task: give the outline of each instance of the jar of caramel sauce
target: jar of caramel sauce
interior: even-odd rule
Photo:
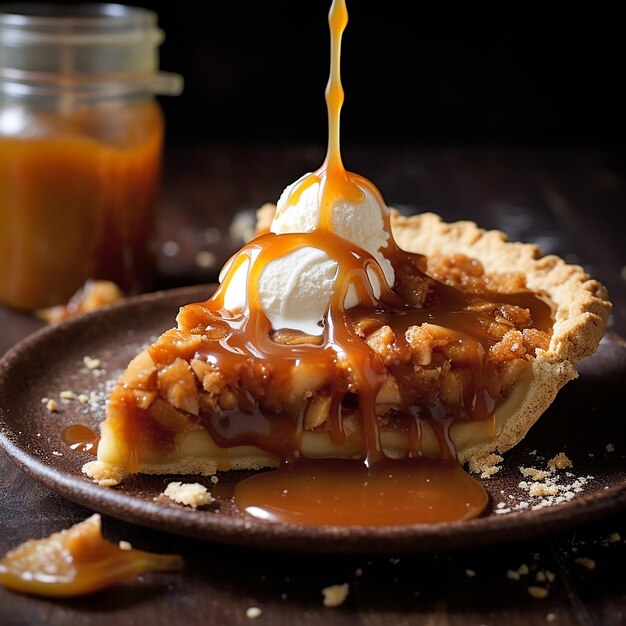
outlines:
[[[181,76],[158,71],[158,48],[164,37],[153,11],[113,4],[56,5],[19,2],[0,5],[0,302],[19,309],[31,310],[65,303],[88,279],[107,279],[116,282],[127,294],[149,289],[154,276],[153,232],[159,188],[164,119],[157,95],[178,95],[182,89]]]

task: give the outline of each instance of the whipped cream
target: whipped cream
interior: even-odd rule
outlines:
[[[259,292],[262,307],[274,330],[287,328],[301,331],[310,335],[319,335],[323,333],[322,321],[328,309],[331,297],[336,285],[338,265],[325,251],[313,246],[306,246],[273,260],[264,268],[259,280]],[[362,188],[363,200],[357,204],[340,197],[332,209],[332,229],[335,234],[360,247],[370,253],[379,265],[389,287],[393,286],[395,278],[393,267],[382,251],[388,246],[390,233],[386,231],[384,218],[390,211],[369,189]],[[310,232],[316,228],[320,219],[319,182],[305,188],[294,205],[287,204],[290,193],[301,179],[284,189],[277,204],[276,215],[269,230],[277,234]],[[224,307],[235,314],[246,307],[248,262],[238,268],[227,287],[224,300]],[[360,304],[355,285],[349,285],[343,306],[350,308]],[[368,276],[375,296],[380,297],[381,287],[376,272],[368,268]],[[229,265],[222,270],[221,281]]]

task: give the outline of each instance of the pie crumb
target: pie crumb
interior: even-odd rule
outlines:
[[[124,540],[120,540],[122,541],[119,541],[118,546],[121,550],[131,550],[132,548],[132,546],[130,542]]]
[[[540,483],[532,483],[529,488],[529,495],[533,497],[544,496],[553,496],[558,494],[559,490],[557,486],[548,484]]]
[[[53,399],[48,399],[46,405],[46,409],[50,412],[56,412],[58,411],[58,407],[57,402]]]
[[[548,467],[558,469],[563,469],[572,468],[573,464],[571,460],[567,457],[565,453],[561,452],[547,462]]]
[[[249,607],[246,611],[246,617],[249,619],[255,619],[261,616],[262,612],[262,611],[259,607],[253,606]]]
[[[101,363],[100,359],[89,357],[91,356],[84,356],[83,358],[83,362],[86,368],[91,370],[96,369],[100,367]]]
[[[210,479],[213,484],[217,484],[219,482],[219,478],[215,475],[212,475],[210,478]]]
[[[537,469],[533,467],[520,467],[519,469],[523,476],[531,478],[531,480],[535,481],[539,481],[543,480],[551,475],[551,471]]]
[[[548,622],[552,622],[556,620],[556,614],[554,613],[548,613],[546,617],[546,619]]]
[[[121,466],[117,466],[95,460],[87,463],[82,467],[82,471],[91,478],[100,486],[105,487],[111,487],[116,485],[127,475],[127,471]]]
[[[323,602],[324,606],[329,607],[336,607],[342,605],[349,593],[349,586],[348,582],[343,584],[332,585],[322,589],[322,593],[324,597]]]
[[[619,532],[613,532],[607,537],[607,541],[610,543],[615,543],[620,541],[621,540],[621,536]]]
[[[607,452],[611,453],[615,451],[615,448],[613,443],[608,443],[606,446],[606,448]]]
[[[490,454],[483,455],[475,459],[470,459],[469,464],[469,468],[472,473],[480,474],[480,478],[488,478],[500,471],[499,464],[503,461],[503,457],[494,453],[488,453]]]
[[[523,564],[518,568],[517,573],[520,575],[525,575],[529,574],[529,569],[527,565],[525,564]]]
[[[73,391],[69,390],[62,390],[59,395],[59,397],[63,400],[73,400],[78,399],[76,395]]]
[[[533,598],[538,599],[543,599],[547,597],[549,593],[547,588],[536,586],[528,586],[528,592]]]
[[[508,570],[506,574],[507,578],[510,580],[518,580],[520,579],[520,575],[518,571],[512,570]]]
[[[215,500],[208,491],[206,487],[198,483],[183,483],[178,481],[169,483],[163,494],[175,502],[189,506],[195,509],[200,506],[208,505]]]
[[[596,566],[596,562],[592,559],[585,557],[580,557],[575,560],[576,563],[586,568],[587,569],[591,570],[595,569]]]
[[[476,572],[475,571],[470,569],[467,569],[466,568],[465,573],[467,577],[474,577],[476,576]]]

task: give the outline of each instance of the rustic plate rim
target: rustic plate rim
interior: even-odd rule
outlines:
[[[569,501],[541,509],[486,516],[467,521],[407,526],[370,527],[366,526],[331,526],[313,527],[304,525],[273,523],[252,519],[229,517],[213,513],[166,507],[114,489],[100,487],[82,476],[48,465],[29,452],[27,444],[20,441],[9,416],[0,404],[0,448],[15,465],[36,481],[62,496],[101,513],[132,523],[188,537],[247,547],[293,552],[358,553],[430,552],[459,549],[519,540],[572,528],[598,519],[626,508],[626,481],[576,497]],[[199,301],[206,298],[215,288],[215,284],[209,283],[141,294],[57,325],[44,327],[19,342],[0,359],[0,391],[9,372],[39,344],[67,333],[75,333],[96,320],[118,315],[129,314],[138,307],[155,302],[163,306],[181,301]]]

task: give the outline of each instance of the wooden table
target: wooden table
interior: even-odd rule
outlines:
[[[187,565],[182,573],[152,575],[83,599],[54,602],[22,596],[0,589],[0,624],[195,624],[222,625],[251,623],[245,611],[254,605],[262,610],[258,624],[443,625],[626,624],[626,584],[624,580],[626,514],[617,514],[599,522],[555,535],[478,550],[424,555],[354,556],[307,556],[248,550],[183,539],[104,517],[105,535],[115,540],[124,539],[143,549],[182,554]],[[375,180],[388,203],[407,211],[435,210],[448,220],[471,218],[485,228],[501,228],[513,239],[538,242],[546,252],[553,252],[581,265],[608,286],[615,305],[611,330],[626,335],[626,247],[623,243],[626,195],[623,154],[586,150],[425,147],[400,149],[345,149],[346,166]],[[222,263],[241,243],[236,232],[228,233],[233,216],[240,215],[240,226],[254,208],[267,201],[275,201],[284,186],[321,163],[324,151],[319,147],[196,147],[171,147],[167,153],[160,227],[160,288],[213,281]],[[86,518],[91,512],[45,489],[0,457],[0,554],[28,538],[42,537]],[[33,318],[0,308],[0,354],[41,325]],[[350,596],[340,608],[323,607],[321,589],[329,584],[350,583]],[[535,599],[527,592],[540,570],[556,574],[547,599]],[[530,570],[516,581],[506,575],[524,565]],[[587,569],[575,560],[581,556],[594,560],[596,569]]]

